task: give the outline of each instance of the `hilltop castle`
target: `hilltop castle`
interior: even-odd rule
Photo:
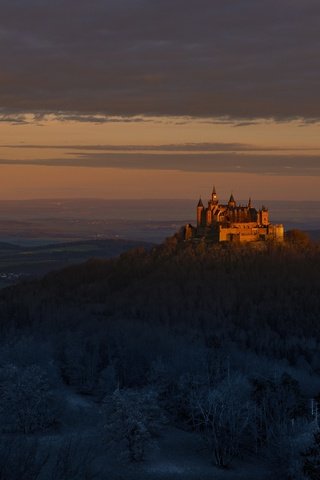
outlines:
[[[185,226],[185,239],[204,239],[215,242],[251,242],[271,240],[283,241],[284,237],[284,229],[283,225],[274,225],[269,222],[269,213],[267,208],[263,207],[258,210],[252,206],[251,198],[246,206],[237,205],[232,193],[227,204],[220,204],[214,187],[206,208],[200,197],[197,207],[197,228],[189,224]]]

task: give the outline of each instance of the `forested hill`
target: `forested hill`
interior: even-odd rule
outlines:
[[[296,234],[283,244],[219,245],[183,242],[177,235],[151,250],[138,248],[111,260],[95,259],[48,274],[40,280],[26,282],[0,290],[1,335],[0,340],[0,471],[5,479],[30,478],[37,467],[40,480],[49,478],[82,480],[89,478],[105,479],[152,480],[164,478],[168,471],[171,478],[233,480],[237,478],[269,480],[302,480],[319,478],[320,436],[318,422],[320,407],[320,246]],[[235,469],[222,472],[213,465]]]
[[[110,260],[95,259],[48,274],[43,279],[7,288],[1,292],[0,300],[3,322],[15,319],[19,324],[46,321],[58,308],[61,312],[60,317],[64,318],[63,305],[81,310],[95,306],[109,318],[128,318],[153,324],[157,323],[174,325],[186,328],[201,328],[204,332],[224,328],[230,324],[246,331],[248,335],[271,330],[281,337],[289,334],[318,336],[320,304],[320,248],[318,244],[302,241],[281,244],[213,245],[186,243],[179,240],[179,235],[169,239],[162,245],[147,251],[141,248],[123,254],[118,258]]]

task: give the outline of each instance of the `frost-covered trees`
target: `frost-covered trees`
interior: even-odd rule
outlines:
[[[58,392],[60,400],[67,389],[89,396],[98,412],[100,401],[106,397],[104,439],[115,443],[120,451],[134,463],[143,459],[153,439],[154,428],[161,420],[157,397],[171,424],[169,428],[188,429],[197,449],[200,434],[206,439],[213,461],[220,466],[228,466],[241,452],[263,453],[275,463],[279,472],[300,469],[300,449],[304,428],[313,421],[304,408],[311,396],[316,398],[320,383],[320,336],[319,332],[320,290],[320,247],[312,243],[303,249],[295,242],[276,246],[267,244],[256,249],[248,246],[192,244],[173,240],[146,253],[131,253],[109,262],[96,261],[49,275],[44,279],[0,291],[1,335],[0,347],[0,429],[9,438],[15,431],[24,441],[29,433],[44,430],[55,422],[57,402],[50,384],[66,384]],[[64,443],[59,455],[49,458],[54,478],[77,477],[77,466],[73,470],[72,459],[77,448]],[[88,442],[101,449],[101,419],[97,412],[86,420],[86,427],[95,417]],[[306,454],[305,463],[310,479],[318,478],[317,443]],[[62,418],[57,437],[71,427],[80,430],[66,412]],[[80,408],[74,416],[78,420],[83,413]]]
[[[38,366],[17,367],[12,365],[8,365],[0,368],[0,419],[2,431],[10,431],[15,432],[30,433],[47,428],[55,422],[57,418],[57,404],[54,400],[46,374],[44,370]]]
[[[252,380],[253,392],[252,396],[256,406],[256,421],[258,437],[261,444],[265,444],[277,443],[281,436],[291,434],[297,420],[306,414],[305,402],[300,391],[298,382],[286,373],[281,374],[272,378],[256,378]]]
[[[201,388],[192,392],[191,405],[195,425],[199,430],[203,436],[210,450],[215,464],[220,467],[225,467],[229,465],[233,458],[240,454],[246,436],[253,420],[253,405],[250,399],[250,388],[248,382],[242,376],[235,376],[226,379],[216,386],[211,388]]]
[[[138,391],[128,390],[116,390],[112,396],[106,398],[104,411],[105,415],[105,423],[104,427],[107,435],[107,442],[116,442],[118,447],[120,447],[120,455],[127,457],[130,462],[139,462],[144,460],[146,450],[152,439],[157,429],[157,423],[162,420],[162,415],[158,406],[156,394],[150,390],[142,390]]]

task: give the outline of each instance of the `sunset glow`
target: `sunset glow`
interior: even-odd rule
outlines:
[[[256,198],[320,200],[320,127],[317,123],[309,125],[300,120],[288,122],[258,121],[252,124],[236,123],[231,121],[167,117],[134,119],[109,119],[102,117],[104,122],[60,120],[51,115],[38,121],[28,114],[23,125],[5,121],[0,124],[0,158],[2,185],[0,198],[5,199],[101,197],[106,198],[192,198],[214,181],[221,186],[221,190],[228,193],[231,188],[242,199],[248,192]]]

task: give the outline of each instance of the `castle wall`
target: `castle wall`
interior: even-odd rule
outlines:
[[[226,241],[230,241],[249,242],[261,240],[267,235],[267,229],[265,228],[258,227],[257,224],[253,224],[242,224],[234,225],[230,227],[225,227],[219,226],[219,241],[221,242]]]
[[[284,240],[284,226],[280,224],[281,225],[269,225],[269,238],[274,240],[276,241],[280,241],[280,242]]]
[[[265,227],[258,226],[257,224],[248,223],[246,224],[233,224],[229,227],[217,226],[219,234],[218,238],[220,242],[227,241],[251,242],[264,240],[265,241],[269,240],[284,241],[284,229],[283,225],[269,225]]]

